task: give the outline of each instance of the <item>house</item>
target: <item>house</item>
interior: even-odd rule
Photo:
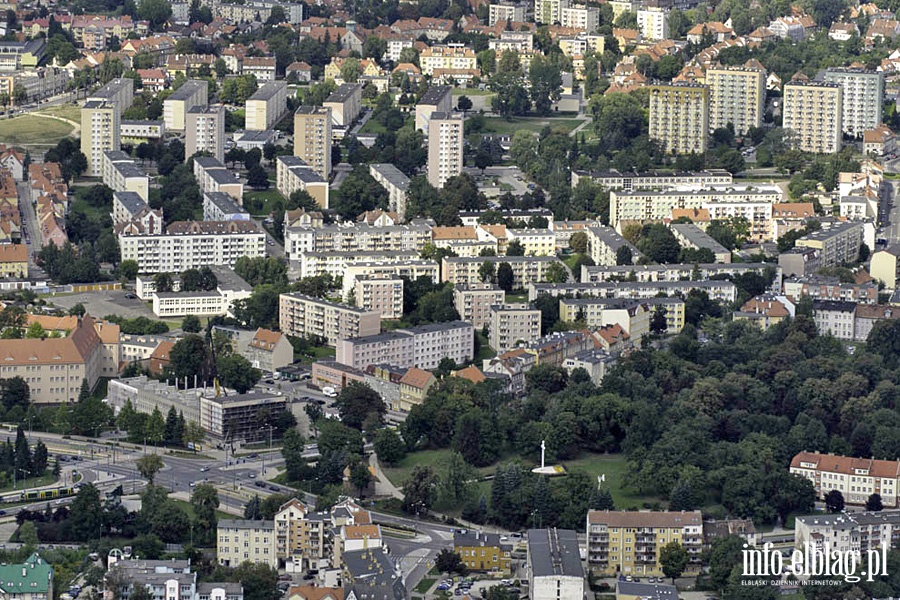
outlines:
[[[326,587],[322,587],[311,585],[305,585],[303,586],[294,586],[289,589],[286,598],[288,600],[344,600],[344,593],[342,588]]]
[[[412,366],[400,380],[400,392],[399,405],[392,408],[396,410],[408,412],[413,406],[422,404],[429,389],[437,381],[433,374],[427,371]]]
[[[53,580],[54,576],[53,568],[39,554],[34,553],[21,564],[3,564],[0,568],[0,589],[4,598],[14,598],[18,600],[49,600],[54,598]]]
[[[247,346],[246,357],[254,367],[259,369],[266,373],[274,373],[279,369],[293,362],[293,346],[284,334],[259,327]]]
[[[303,61],[296,61],[287,66],[285,70],[285,77],[290,80],[292,76],[298,82],[310,82],[312,79],[312,70],[310,65]]]
[[[151,374],[156,375],[161,375],[165,371],[169,364],[170,360],[169,355],[176,342],[166,341],[160,343],[150,356],[150,360],[149,369]]]
[[[498,534],[492,534],[475,530],[463,530],[454,530],[453,541],[453,550],[458,554],[469,571],[497,573],[510,573],[512,544],[507,542]]]
[[[873,129],[864,131],[863,136],[863,150],[865,155],[881,157],[890,154],[894,154],[897,150],[896,134],[887,125],[882,123]]]
[[[790,473],[802,476],[813,482],[818,498],[824,498],[832,489],[841,492],[847,504],[864,505],[871,494],[878,490],[884,506],[894,508],[898,507],[898,486],[900,486],[900,461],[876,460],[869,458],[860,458],[803,451],[794,456],[790,465]]]
[[[733,313],[733,321],[746,320],[766,330],[786,319],[794,316],[795,305],[786,298],[765,294],[749,299],[741,308]]]
[[[0,244],[0,277],[13,278],[26,278],[28,275],[28,247],[24,244]]]

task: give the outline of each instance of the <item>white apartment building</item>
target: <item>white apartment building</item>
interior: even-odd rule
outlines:
[[[346,127],[353,123],[358,117],[361,110],[362,94],[362,84],[356,83],[343,83],[324,101],[323,106],[331,110],[332,124],[335,127]]]
[[[208,83],[204,80],[189,80],[180,86],[174,93],[163,101],[163,115],[166,130],[185,131],[186,116],[190,109],[196,106],[206,106],[208,102]]]
[[[300,158],[295,156],[282,155],[276,158],[276,188],[287,198],[297,190],[306,191],[316,202],[320,208],[327,209],[329,205],[329,183]]]
[[[562,10],[571,6],[571,0],[537,0],[535,3],[535,21],[547,25],[552,25],[561,21],[562,15]]]
[[[346,262],[343,272],[343,286],[345,295],[354,289],[356,279],[362,277],[370,277],[403,278],[413,281],[420,277],[427,277],[437,284],[439,280],[439,265],[434,261],[423,259],[404,259],[397,256],[381,260],[360,260],[360,257],[352,258]]]
[[[581,284],[563,284],[567,286],[594,283],[622,281],[633,274],[636,282],[674,282],[690,280],[699,277],[699,281],[705,281],[717,276],[727,275],[731,277],[747,273],[764,274],[767,268],[775,268],[775,279],[773,283],[777,290],[781,288],[782,274],[781,270],[777,265],[770,263],[732,263],[728,264],[712,263],[691,265],[683,264],[657,265],[609,266],[582,266]],[[550,287],[542,284],[535,287]],[[696,276],[692,277],[693,272]]]
[[[243,184],[234,172],[229,171],[221,161],[213,157],[195,157],[193,171],[199,187],[202,192],[223,192],[229,194],[238,202],[242,202],[243,194]]]
[[[135,224],[142,232],[150,234],[161,234],[163,230],[164,219],[162,209],[151,209],[141,196],[135,192],[125,191],[127,192],[113,192],[113,209],[112,216],[114,231],[120,231],[116,226]]]
[[[217,526],[217,538],[216,553],[218,564],[228,567],[235,567],[245,562],[264,564],[274,568],[278,568],[278,559],[276,553],[276,547],[274,525],[274,521],[220,520]]]
[[[356,307],[366,311],[378,312],[382,319],[400,319],[403,314],[403,298],[404,288],[403,279],[397,276],[381,275],[359,275],[354,277],[353,297]]]
[[[588,241],[587,253],[596,265],[617,265],[620,257],[620,248],[627,247],[629,252],[622,252],[621,257],[630,252],[631,258],[626,264],[634,264],[642,257],[642,253],[632,244],[626,240],[611,227],[598,224],[587,228],[586,230]]]
[[[762,127],[766,95],[766,70],[755,67],[743,66],[741,67],[722,67],[708,69],[706,73],[706,84],[709,88],[709,123],[710,131],[726,127],[730,122],[734,127],[735,135],[745,135],[750,128]]]
[[[527,567],[529,587],[529,596],[531,600],[550,600],[583,598],[585,594],[585,575],[581,559],[580,548],[575,531],[556,529],[530,529],[527,533]]]
[[[81,151],[87,159],[87,168],[84,175],[90,177],[101,177],[103,173],[103,154],[107,151],[120,151],[120,118],[121,110],[117,103],[100,100],[89,100],[81,108]]]
[[[526,3],[506,2],[501,1],[496,3],[489,4],[488,23],[489,27],[493,27],[498,22],[504,23],[508,21],[511,22],[525,22],[528,8]]]
[[[737,288],[731,281],[719,280],[708,280],[690,281],[690,274],[694,265],[683,265],[689,268],[684,270],[685,276],[683,280],[595,282],[590,281],[561,284],[531,284],[528,288],[530,302],[542,295],[550,295],[556,297],[569,295],[581,298],[620,298],[648,300],[672,296],[685,296],[694,290],[702,291],[715,301],[734,302],[737,296]],[[633,272],[640,265],[625,267]],[[621,277],[627,277],[631,272],[626,270]]]
[[[648,6],[637,10],[637,17],[638,27],[642,40],[655,41],[665,40],[669,38],[669,14],[668,10],[657,6]]]
[[[261,85],[253,95],[246,101],[246,117],[245,130],[250,131],[268,131],[284,117],[287,110],[288,87],[285,81],[269,81]]]
[[[650,322],[652,310],[649,305],[636,300],[618,298],[614,299],[582,298],[562,298],[560,302],[560,320],[567,322],[584,321],[587,326],[592,329],[613,325],[619,325],[628,333],[632,340],[636,341],[650,333]]]
[[[519,229],[507,228],[507,238],[508,242],[518,241],[523,246],[526,256],[551,256],[555,255],[556,247],[556,235],[549,229]]]
[[[129,140],[152,140],[163,139],[165,132],[165,125],[163,121],[135,120],[122,120],[120,133],[122,139]]]
[[[228,194],[221,192],[203,192],[203,203],[204,221],[227,221],[232,220],[247,221],[251,220],[249,213],[235,201],[233,197]]]
[[[683,154],[702,154],[706,152],[709,129],[708,95],[710,90],[705,86],[689,83],[676,83],[667,85],[650,86],[649,133],[651,138],[660,142],[668,153]]]
[[[319,336],[330,346],[334,346],[344,339],[378,334],[380,330],[380,313],[376,311],[367,311],[351,306],[339,304],[300,294],[280,294],[279,307],[279,328],[285,334],[296,337]]]
[[[357,262],[378,264],[401,261],[423,261],[419,258],[419,253],[411,250],[399,252],[360,252],[352,251],[330,252],[304,252],[295,258],[300,278],[316,276],[327,274],[342,277],[348,264]],[[438,269],[438,265],[432,261],[427,261]]]
[[[831,154],[840,150],[843,127],[843,87],[835,83],[795,80],[785,84],[783,90],[783,128],[793,135],[791,143],[802,151],[820,154]]]
[[[541,312],[524,303],[514,303],[512,304],[497,304],[489,307],[489,346],[499,354],[516,347],[521,343],[527,344],[541,338]]]
[[[884,507],[898,508],[898,488],[900,488],[900,461],[876,460],[869,458],[857,458],[803,451],[797,454],[791,461],[790,472],[804,477],[813,482],[818,498],[822,498],[833,489],[841,492],[847,504],[864,505],[871,494],[880,493]]]
[[[330,109],[325,107],[307,106],[300,106],[294,114],[294,155],[300,158],[326,181],[331,174],[332,120]]]
[[[404,368],[415,367],[425,370],[435,369],[442,358],[448,357],[458,364],[462,364],[474,358],[474,329],[471,324],[459,321],[423,325],[407,329],[401,329],[374,335],[341,339],[337,344],[336,359],[339,363],[359,369],[364,369],[371,364],[388,364]]]
[[[421,252],[431,240],[431,227],[426,224],[417,224],[382,226],[375,226],[362,223],[354,223],[347,225],[333,225],[314,228],[308,227],[287,227],[285,233],[285,256],[290,260],[296,260],[303,252],[336,252],[349,251],[372,252],[389,252],[413,250]]]
[[[825,71],[825,81],[840,85],[843,93],[842,104],[842,132],[854,137],[861,137],[865,131],[875,129],[882,121],[884,89],[884,73],[879,71],[871,71],[860,68],[830,68]]]
[[[488,283],[472,283],[453,286],[454,307],[459,314],[462,321],[472,323],[475,329],[481,331],[491,320],[491,306],[503,304],[505,300],[505,292],[496,285]]]
[[[881,552],[882,548],[896,548],[900,540],[900,511],[892,510],[885,510],[874,512],[845,512],[837,514],[802,516],[796,517],[795,525],[794,548],[805,552],[807,544],[820,551],[824,551],[827,546],[831,551],[860,553],[863,562],[870,551]]]
[[[573,6],[562,8],[561,12],[560,25],[563,27],[568,27],[582,30],[586,33],[593,33],[597,31],[600,21],[599,8],[582,5]]]
[[[457,175],[462,171],[464,147],[464,123],[462,115],[452,113],[434,112],[428,122],[428,154],[427,171],[429,183],[438,189],[442,188],[447,179]]]
[[[545,282],[549,267],[553,264],[566,265],[554,256],[518,257],[512,256],[488,257],[446,257],[442,259],[441,277],[444,282],[448,281],[456,285],[462,284],[481,283],[479,269],[484,262],[493,262],[497,268],[502,263],[506,263],[511,266],[514,278],[513,289],[525,288],[528,284]]]
[[[374,163],[369,165],[369,174],[388,192],[389,200],[389,210],[396,213],[401,221],[405,221],[406,209],[406,197],[409,186],[410,179],[394,165],[385,163]]]
[[[238,258],[245,256],[252,258],[266,256],[266,234],[254,221],[182,221],[171,223],[164,234],[139,234],[123,233],[118,236],[122,260],[135,260],[138,264],[140,273],[182,272],[187,269],[205,266],[222,265],[233,267]]]
[[[185,161],[198,152],[208,152],[219,161],[224,161],[225,127],[225,108],[221,105],[214,106],[195,106],[189,109],[185,117]]]

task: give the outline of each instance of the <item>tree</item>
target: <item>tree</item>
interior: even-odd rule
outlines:
[[[307,462],[303,455],[305,448],[303,436],[294,428],[286,430],[283,436],[282,450],[282,454],[285,460],[285,464],[286,474],[288,481],[300,481],[306,472]]]
[[[97,538],[100,533],[102,509],[99,491],[92,483],[82,485],[71,506],[67,523],[72,539],[80,541],[86,541]]]
[[[525,256],[525,249],[523,244],[518,240],[513,240],[508,243],[506,255],[509,256]]]
[[[175,379],[186,380],[188,386],[193,386],[195,382],[199,384],[204,384],[208,381],[209,373],[210,352],[203,338],[195,334],[189,334],[174,344],[170,354],[170,361],[168,369]]]
[[[659,561],[664,574],[672,579],[672,584],[675,585],[675,579],[681,576],[687,566],[689,559],[688,551],[679,543],[674,541],[667,544],[660,549]]]
[[[202,328],[201,323],[199,319],[196,315],[188,315],[183,318],[181,328],[186,333],[199,333]]]
[[[261,515],[260,507],[261,503],[258,495],[254,495],[247,503],[245,506],[243,515],[246,520],[261,520]]]
[[[494,281],[496,277],[496,267],[493,261],[484,261],[479,267],[478,274],[481,281],[485,283],[490,283]]]
[[[406,454],[406,444],[395,431],[387,428],[382,428],[376,434],[374,440],[374,449],[378,459],[388,465],[395,465],[405,458]]]
[[[466,111],[471,110],[473,105],[471,99],[464,95],[460,95],[457,101],[457,108],[465,113]]]
[[[380,395],[368,385],[353,381],[343,388],[336,401],[342,423],[357,430],[362,430],[365,423],[373,418],[380,424],[386,411],[385,404]]]
[[[270,184],[266,170],[258,164],[249,169],[247,179],[247,184],[254,189],[267,189]]]
[[[141,476],[148,480],[150,485],[153,485],[153,483],[156,473],[163,468],[164,464],[162,458],[157,454],[153,453],[144,455],[136,461],[136,465]]]
[[[624,244],[616,250],[616,265],[631,265],[633,260],[633,255],[630,246]]]
[[[357,491],[360,499],[363,497],[363,492],[371,482],[373,478],[368,466],[364,461],[360,461],[351,467],[350,474],[350,482]]]
[[[118,276],[122,279],[128,281],[134,281],[139,271],[139,266],[137,262],[131,259],[122,261],[118,266],[117,269]]]
[[[825,495],[824,499],[827,511],[833,513],[838,513],[844,510],[845,502],[842,494],[839,490],[833,489]]]
[[[650,321],[650,329],[652,333],[657,334],[664,333],[667,329],[666,311],[665,307],[659,306],[654,312]]]
[[[588,237],[586,233],[582,231],[577,231],[570,236],[569,243],[570,249],[574,252],[582,254],[586,253],[588,248]]]
[[[559,100],[561,93],[562,77],[561,68],[549,57],[545,58],[542,54],[536,54],[530,63],[529,78],[531,85],[531,98],[534,103],[535,111],[542,116],[549,115],[552,111],[552,103]]]
[[[439,553],[435,560],[435,566],[439,572],[450,574],[455,573],[463,576],[467,574],[467,568],[459,553],[448,548],[444,548]]]
[[[559,262],[553,262],[547,269],[545,277],[547,282],[552,283],[563,283],[567,282],[569,278],[569,274],[565,266]]]
[[[151,28],[155,30],[161,26],[171,17],[172,13],[171,5],[164,0],[150,0],[147,2],[141,1],[138,11],[138,15],[140,19],[149,21]]]
[[[246,393],[255,386],[262,376],[262,372],[258,369],[254,368],[248,360],[239,354],[232,354],[220,357],[216,360],[216,367],[220,382],[224,386],[232,388],[240,394]]]
[[[416,465],[403,486],[404,499],[402,505],[404,512],[417,515],[428,512],[434,501],[436,494],[437,479],[432,468]]]
[[[7,412],[17,406],[24,408],[28,408],[30,401],[30,390],[28,384],[22,377],[17,376],[7,379],[0,380],[0,401]]]
[[[642,228],[638,246],[642,253],[655,262],[665,264],[675,263],[677,261],[681,248],[676,238],[669,228],[662,224],[657,223],[646,225]]]
[[[877,493],[873,493],[867,498],[866,505],[866,510],[872,512],[877,512],[883,510],[883,504],[881,496]]]
[[[506,292],[511,292],[515,284],[515,275],[509,262],[501,262],[497,269],[497,285]]]
[[[208,540],[212,538],[217,526],[217,520],[216,511],[220,504],[218,494],[215,488],[209,484],[203,483],[195,487],[190,499],[190,503],[194,511],[196,524],[202,538]]]
[[[242,586],[245,600],[277,600],[278,595],[277,586],[279,573],[276,569],[264,563],[252,563],[248,561],[236,567],[228,576],[231,581],[240,582]]]

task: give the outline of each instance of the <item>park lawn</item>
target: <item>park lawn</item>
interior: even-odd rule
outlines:
[[[170,498],[177,505],[187,514],[192,521],[196,518],[195,512],[190,502],[178,499]],[[218,520],[227,519],[235,519],[234,515],[216,509],[216,515]]]
[[[37,478],[29,477],[26,482],[20,477],[16,482],[15,489],[12,481],[8,484],[6,486],[0,487],[0,493],[5,493],[13,491],[23,491],[26,489],[32,489],[38,487],[44,487],[57,483],[61,480],[50,473]],[[27,487],[26,487],[22,484],[27,484]],[[62,483],[58,484],[62,487]]]
[[[387,133],[389,130],[373,118],[370,118],[363,127],[359,131],[360,134],[370,134],[377,135],[381,133]],[[393,133],[397,133],[404,129],[412,129],[414,126],[415,120],[413,115],[409,115],[405,120],[401,128]]]
[[[295,359],[299,358],[302,364],[311,364],[319,360],[334,359],[336,351],[335,348],[320,346],[316,346],[309,349],[310,354],[300,354],[298,357],[295,353]]]
[[[488,89],[483,90],[476,88],[468,88],[454,87],[452,91],[452,96],[487,96],[494,95],[494,92]]]
[[[69,103],[45,108],[33,113],[40,115],[44,114],[68,119],[77,123],[80,122],[81,114],[81,109],[79,106]]]
[[[513,134],[517,131],[522,130],[531,131],[539,134],[546,126],[550,126],[552,130],[566,133],[570,132],[583,122],[583,119],[578,119],[531,117],[515,117],[510,120],[500,117],[485,117],[483,133]]]
[[[59,140],[72,134],[74,127],[60,120],[44,118],[34,115],[28,114],[10,119],[0,120],[0,141],[8,145],[34,146],[47,147],[55,145]]]
[[[505,303],[509,304],[512,303],[523,303],[528,302],[528,293],[513,294],[515,293],[505,293]]]
[[[76,212],[84,215],[93,222],[99,222],[103,220],[104,216],[108,216],[108,211],[103,208],[93,206],[78,196],[71,202],[70,208],[70,212]],[[88,188],[80,188],[87,190]]]
[[[413,591],[415,592],[424,594],[428,592],[432,586],[436,583],[437,579],[425,578],[420,581],[416,586]]]
[[[261,210],[255,210],[256,206],[251,212],[254,216],[267,216],[274,210],[276,202],[280,201],[284,203],[284,197],[274,187],[266,190],[250,191],[244,193],[243,200],[244,207],[251,206],[255,200],[263,201]],[[250,202],[248,205],[248,199]]]

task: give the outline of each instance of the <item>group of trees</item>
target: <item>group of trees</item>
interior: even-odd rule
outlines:
[[[194,268],[185,270],[179,277],[180,291],[210,291],[215,290],[218,284],[217,277],[209,266],[204,266],[198,269]],[[174,289],[174,279],[172,274],[168,273],[157,273],[154,277],[154,284],[157,292],[172,292]]]
[[[197,422],[186,422],[183,413],[171,407],[165,416],[156,408],[149,414],[137,412],[128,399],[116,419],[116,426],[127,433],[129,442],[182,447],[186,447],[190,444],[196,444],[204,440],[205,434]]]

